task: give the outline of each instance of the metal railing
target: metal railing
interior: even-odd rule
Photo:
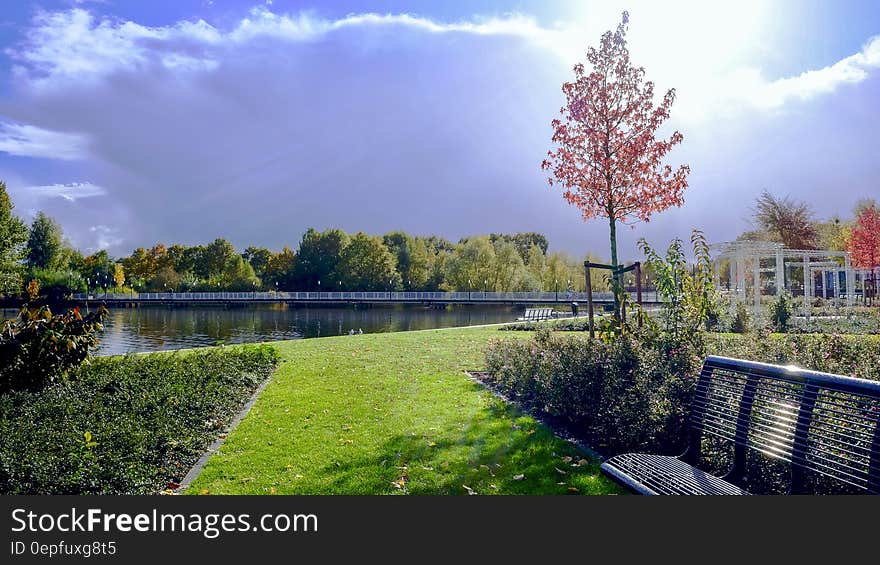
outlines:
[[[587,292],[491,292],[477,291],[437,292],[412,292],[380,291],[358,292],[301,292],[269,291],[267,292],[222,292],[120,293],[82,293],[73,295],[74,300],[90,300],[155,302],[170,301],[351,301],[414,302],[586,302]],[[600,302],[612,302],[612,295],[609,291],[602,293],[593,293],[593,300]],[[656,302],[656,292],[642,292],[643,302]],[[631,299],[636,300],[635,292],[630,292]]]

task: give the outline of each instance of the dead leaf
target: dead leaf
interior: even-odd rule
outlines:
[[[513,480],[520,481],[518,480],[523,480],[525,477],[525,475],[523,474],[518,474],[513,476]]]

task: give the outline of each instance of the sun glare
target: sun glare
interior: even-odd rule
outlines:
[[[634,1],[623,4],[579,4],[571,10],[575,15],[570,22],[559,22],[561,44],[558,49],[568,62],[581,61],[588,46],[596,44],[601,33],[616,26],[625,8],[630,14],[628,40],[633,61],[649,70],[649,79],[655,81],[659,91],[672,87],[677,88],[681,104],[691,113],[703,112],[721,84],[729,84],[733,77],[750,77],[747,82],[733,81],[747,88],[760,82],[759,59],[770,49],[768,30],[770,20],[768,3],[758,0],[722,4],[687,0],[675,2]]]

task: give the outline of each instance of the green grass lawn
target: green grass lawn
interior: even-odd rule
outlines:
[[[467,378],[462,371],[482,367],[484,346],[493,338],[516,339],[528,336],[528,332],[500,332],[493,327],[333,337],[275,343],[283,362],[246,418],[234,430],[187,491],[191,494],[612,494],[624,492],[599,473],[598,463],[568,442],[559,439],[531,417],[519,413]]]

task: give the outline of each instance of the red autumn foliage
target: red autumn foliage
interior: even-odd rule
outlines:
[[[864,209],[858,216],[849,239],[848,250],[851,254],[853,265],[860,268],[872,268],[880,266],[880,213],[874,205]]]
[[[562,88],[567,104],[560,109],[561,118],[552,120],[553,133],[552,140],[557,146],[542,163],[542,169],[551,171],[550,186],[558,182],[565,189],[564,197],[582,211],[584,220],[599,217],[608,218],[611,230],[612,264],[617,264],[615,222],[630,223],[649,220],[652,214],[672,206],[681,206],[690,168],[685,164],[676,169],[662,162],[667,153],[684,138],[677,130],[667,139],[656,139],[656,132],[668,118],[675,95],[675,89],[668,90],[658,105],[654,104],[654,83],[644,80],[645,70],[631,63],[625,37],[628,15],[625,11],[616,32],[607,31],[601,38],[599,49],[590,47],[586,56],[593,69],[588,71],[581,62],[574,67],[575,80],[564,84]]]

